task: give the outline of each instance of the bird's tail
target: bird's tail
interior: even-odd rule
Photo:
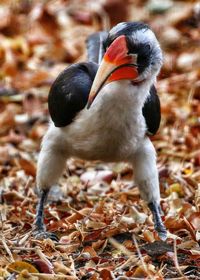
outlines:
[[[103,44],[104,40],[107,38],[108,34],[109,33],[105,31],[102,31],[94,33],[88,37],[86,42],[87,52],[87,57],[88,61],[97,63],[99,65],[105,52]]]

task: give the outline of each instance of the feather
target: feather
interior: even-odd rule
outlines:
[[[159,129],[161,118],[160,101],[158,95],[157,96],[157,91],[154,85],[152,85],[150,89],[150,93],[148,96],[142,109],[143,115],[145,119],[147,127],[147,134],[151,135],[155,135],[158,129]]]
[[[63,127],[71,123],[75,117],[77,113],[83,109],[86,106],[90,90],[95,76],[98,68],[98,65],[92,62],[86,63],[79,63],[71,65],[62,72],[60,74],[54,82],[50,90],[48,98],[49,113],[56,127]]]
[[[87,51],[88,61],[91,61],[100,64],[101,61],[105,52],[104,46],[104,42],[105,42],[108,36],[108,32],[104,31],[100,31],[102,32],[96,32],[89,36],[86,42]]]

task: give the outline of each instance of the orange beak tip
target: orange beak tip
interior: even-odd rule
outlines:
[[[90,110],[91,102],[88,101],[87,105],[86,106],[87,111],[89,108]]]
[[[94,99],[93,98],[89,98],[86,106],[87,109],[91,109],[90,108],[92,104]]]

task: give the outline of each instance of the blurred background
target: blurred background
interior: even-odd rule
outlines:
[[[1,219],[9,230],[7,238],[15,240],[16,234],[16,227],[19,236],[31,227],[35,211],[35,204],[37,199],[34,193],[35,184],[36,166],[41,139],[48,126],[48,118],[47,98],[50,86],[59,73],[66,67],[72,63],[86,60],[86,53],[85,40],[92,33],[99,30],[108,30],[114,25],[122,21],[143,21],[149,24],[156,34],[164,53],[164,64],[158,80],[157,87],[161,101],[162,121],[159,132],[152,139],[157,150],[162,200],[162,206],[166,215],[166,227],[173,232],[183,229],[183,224],[174,224],[177,220],[181,221],[184,212],[194,232],[193,237],[198,241],[200,237],[194,237],[199,230],[200,216],[193,213],[199,213],[199,194],[198,185],[200,181],[200,1],[150,0],[104,0],[94,1],[76,0],[72,1],[56,0],[43,1],[19,0],[0,0],[0,199],[7,208],[1,211]],[[83,204],[83,197],[74,201],[75,196],[80,195],[80,189],[85,192],[85,196],[98,193],[104,194],[115,191],[130,191],[132,171],[128,164],[108,165],[89,163],[78,160],[69,160],[67,172],[61,180],[61,184],[64,195],[75,208],[88,206],[90,197]],[[100,182],[104,182],[104,188],[90,189],[89,194],[85,188],[86,181],[93,185]],[[127,202],[132,203],[142,211],[148,211],[143,204],[138,205],[138,199]],[[94,170],[98,173],[98,180],[94,179]],[[64,213],[59,212],[60,218],[64,217]],[[185,235],[190,238],[191,231]],[[105,185],[111,182],[116,185]],[[54,218],[58,219],[56,215],[51,213]],[[91,201],[90,208],[94,205]],[[177,217],[172,219],[173,214]]]

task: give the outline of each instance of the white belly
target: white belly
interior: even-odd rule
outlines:
[[[146,128],[145,121],[142,112],[142,107],[141,100],[130,94],[130,89],[125,92],[116,91],[115,84],[112,88],[110,84],[109,89],[109,93],[101,92],[92,106],[89,110],[85,109],[80,112],[74,122],[65,128],[63,130],[68,147],[70,147],[70,156],[91,160],[116,161],[126,161],[131,157],[138,147],[145,134]],[[124,86],[122,86],[120,91],[124,90]]]

